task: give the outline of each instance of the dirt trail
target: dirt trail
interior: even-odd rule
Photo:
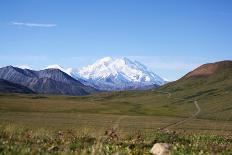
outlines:
[[[172,94],[170,92],[156,91],[154,91],[160,93],[167,94],[167,97],[172,99],[177,100],[188,101],[193,102],[196,108],[196,112],[189,117],[179,121],[169,124],[161,128],[161,130],[166,129],[168,128],[177,126],[182,124],[196,117],[201,111],[201,109],[199,105],[198,106],[198,101],[194,100],[187,99],[177,98],[172,97]],[[126,118],[128,116],[123,115],[121,116],[119,116],[117,120],[112,124],[112,128],[115,132],[119,127],[120,123],[122,119]]]
[[[175,98],[171,97],[172,95],[170,92],[156,91],[155,92],[166,94],[167,94],[169,99],[170,98],[177,100],[188,101],[193,102],[196,108],[196,112],[189,117],[179,121],[169,124],[161,128],[161,130],[167,129],[173,127],[175,127],[184,123],[188,121],[189,121],[197,116],[201,111],[201,109],[199,105],[198,106],[198,101],[189,99]]]

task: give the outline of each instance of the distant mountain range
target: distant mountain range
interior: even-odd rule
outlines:
[[[71,68],[65,69],[57,65],[51,65],[40,71],[31,70],[29,66],[20,66],[21,68],[10,66],[0,68],[0,79],[4,80],[4,87],[2,87],[2,92],[10,92],[9,88],[12,88],[12,92],[22,92],[29,93],[50,94],[73,95],[85,95],[101,91],[129,90],[155,88],[160,86],[166,83],[162,78],[150,71],[143,65],[137,61],[132,61],[126,58],[115,59],[108,57],[99,60],[95,63],[79,70],[76,70]],[[15,89],[18,85],[19,90]],[[7,84],[10,87],[6,87]]]
[[[43,94],[51,94],[72,95],[86,95],[98,91],[90,86],[86,86],[77,80],[65,73],[60,70],[56,69],[47,69],[39,71],[35,71],[27,69],[22,69],[15,67],[11,66],[7,66],[7,67],[0,68],[0,79],[6,80],[7,81],[27,88],[32,91],[36,93]]]
[[[213,63],[203,65],[190,72],[177,81],[168,83],[157,75],[150,71],[143,65],[136,61],[132,61],[126,58],[118,59],[107,57],[97,61],[94,65],[90,65],[79,70],[74,71],[72,68],[66,69],[63,68],[58,65],[49,66],[43,70],[37,71],[27,69],[23,69],[11,66],[0,68],[0,92],[31,93],[69,95],[86,95],[102,91],[128,90],[147,89],[160,87],[159,89],[172,92],[181,92],[185,93],[189,91],[195,91],[197,92],[202,89],[202,91],[207,90],[212,87],[211,91],[216,90],[215,87],[216,83],[220,88],[223,84],[227,90],[232,88],[230,83],[232,78],[232,61],[224,61]]]
[[[52,65],[45,68],[54,68],[59,69],[64,72],[65,72],[74,78],[80,81],[86,85],[93,87],[100,90],[112,91],[117,90],[128,90],[143,89],[147,89],[151,88],[158,87],[166,83],[161,77],[152,72],[148,69],[144,65],[137,61],[132,61],[127,58],[115,59],[110,57],[106,57],[97,61],[93,64],[86,67],[84,67],[79,70],[75,70],[71,68],[65,69],[57,65]]]

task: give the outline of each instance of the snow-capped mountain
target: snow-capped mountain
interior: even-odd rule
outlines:
[[[150,71],[143,65],[137,61],[132,61],[127,58],[125,58],[115,59],[110,57],[106,57],[97,61],[93,64],[86,67],[84,67],[77,72],[79,73],[72,73],[70,74],[75,75],[75,77],[79,79],[83,79],[84,84],[89,85],[101,90],[117,90],[140,89],[144,89],[162,85],[166,82],[162,79],[162,78]]]
[[[159,86],[165,84],[165,80],[160,77],[152,72],[148,69],[144,65],[137,61],[132,61],[127,58],[119,58],[117,59],[109,57],[105,57],[97,61],[93,64],[82,68],[78,70],[79,69],[68,68],[64,68],[57,64],[51,65],[43,69],[58,69],[62,71],[83,83],[83,84],[88,85],[100,90],[121,90],[142,89],[146,89]]]
[[[50,65],[43,69],[58,69],[62,71],[71,76],[71,75],[73,71],[73,69],[72,68],[68,68],[66,69],[57,64],[53,64],[55,65]]]

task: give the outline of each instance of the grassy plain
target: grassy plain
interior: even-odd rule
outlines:
[[[0,154],[29,154],[33,151],[35,155],[40,153],[63,154],[111,154],[115,153],[124,154],[149,154],[149,151],[155,142],[162,142],[171,143],[173,147],[172,154],[199,154],[203,152],[205,154],[217,153],[226,154],[231,153],[232,141],[230,136],[232,132],[232,114],[230,108],[230,91],[226,93],[222,91],[218,92],[220,97],[212,101],[209,95],[215,95],[215,93],[203,92],[197,95],[188,96],[183,92],[169,90],[172,92],[171,96],[155,91],[150,90],[146,91],[132,91],[105,93],[79,97],[69,96],[28,95],[22,94],[0,94],[0,120],[1,124],[0,135]],[[170,124],[186,119],[192,116],[197,110],[192,100],[198,100],[201,111],[197,116],[179,125],[168,128],[168,131],[159,131],[159,129]],[[113,129],[115,136],[105,134],[104,132]],[[226,107],[228,110],[221,110]],[[220,118],[218,114],[218,110],[220,113]],[[213,111],[216,115],[210,112]]]
[[[98,125],[106,127],[112,125],[120,116],[126,116],[120,120],[120,128],[131,126],[137,128],[135,124],[137,124],[140,130],[148,128],[155,129],[160,128],[170,123],[187,118],[194,114],[197,109],[191,100],[196,99],[202,111],[192,121],[192,129],[196,125],[199,129],[201,128],[218,131],[222,126],[215,127],[215,123],[224,125],[226,130],[232,130],[230,125],[232,116],[231,102],[230,98],[231,92],[217,92],[219,97],[212,98],[207,92],[191,98],[183,93],[183,92],[172,93],[171,98],[166,94],[160,93],[156,91],[148,90],[150,91],[137,91],[117,92],[97,94],[94,95],[77,97],[71,96],[53,96],[35,95],[13,94],[0,94],[0,118],[1,122],[11,122],[32,124],[32,126],[40,126],[49,125],[47,126],[59,125],[63,127],[68,126],[86,126],[86,124],[93,126]],[[187,122],[177,127],[185,130],[185,126],[190,127]],[[185,97],[185,101],[181,99]],[[206,122],[204,123],[198,123],[199,122]]]

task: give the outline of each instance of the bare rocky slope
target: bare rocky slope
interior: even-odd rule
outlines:
[[[7,67],[0,68],[0,79],[2,79],[27,87],[33,91],[37,93],[44,94],[50,94],[71,95],[86,95],[98,91],[90,86],[86,86],[77,80],[73,78],[67,74],[57,69],[47,69],[39,71],[37,71],[26,69],[22,69],[15,67],[11,66],[7,66]]]

